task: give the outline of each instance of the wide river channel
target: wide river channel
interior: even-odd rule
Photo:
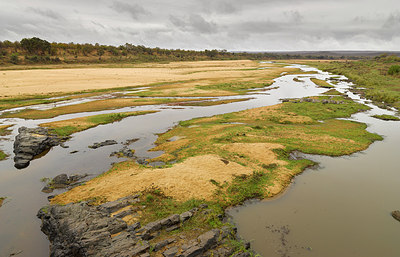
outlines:
[[[108,170],[113,163],[124,160],[111,157],[109,153],[120,150],[129,139],[139,139],[128,146],[135,151],[136,158],[146,158],[158,156],[161,152],[150,152],[158,133],[162,133],[176,125],[179,121],[237,111],[280,103],[283,98],[298,98],[318,95],[328,90],[316,87],[309,78],[328,79],[334,77],[340,81],[335,86],[337,90],[360,102],[366,102],[348,90],[351,86],[343,76],[336,76],[302,65],[292,65],[307,71],[316,71],[318,74],[296,75],[283,75],[276,79],[270,90],[260,89],[243,96],[214,98],[214,100],[244,98],[252,98],[247,101],[207,107],[158,105],[123,108],[117,110],[64,115],[44,120],[0,119],[0,124],[13,124],[11,135],[3,137],[0,141],[0,148],[10,155],[9,159],[0,162],[0,197],[7,197],[0,211],[0,256],[49,256],[49,243],[46,237],[40,230],[40,221],[36,216],[37,211],[48,202],[48,194],[40,192],[44,185],[41,179],[62,174],[88,174],[93,177]],[[241,237],[250,242],[254,250],[263,256],[331,256],[396,257],[400,256],[400,223],[390,216],[391,210],[400,209],[400,169],[398,164],[400,157],[400,122],[381,121],[370,116],[376,114],[394,114],[393,111],[381,109],[369,103],[370,111],[353,115],[351,119],[369,124],[367,130],[384,136],[384,140],[372,144],[367,150],[348,156],[336,158],[320,156],[303,156],[319,163],[317,168],[310,169],[295,178],[293,184],[283,193],[273,199],[265,201],[250,202],[229,211]],[[137,110],[158,110],[159,112],[142,116],[130,117],[116,123],[100,126],[75,134],[65,144],[68,148],[58,146],[51,149],[46,155],[32,161],[29,167],[21,170],[14,169],[13,163],[13,144],[18,128],[22,126],[35,127],[41,123],[107,113]],[[94,149],[87,148],[95,142],[101,142],[107,139],[116,140],[120,144]],[[296,76],[301,82],[293,81]],[[52,194],[57,194],[63,192],[59,190]],[[45,109],[50,106],[38,106]]]

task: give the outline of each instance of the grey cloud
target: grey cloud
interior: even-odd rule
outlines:
[[[121,1],[116,1],[112,4],[111,8],[118,12],[124,13],[124,12],[129,14],[133,19],[138,20],[141,16],[150,14],[149,13],[149,12],[143,8],[143,7],[137,4],[133,4],[125,3]]]
[[[170,22],[174,25],[179,29],[183,31],[201,33],[209,34],[216,33],[218,29],[217,24],[214,22],[205,20],[201,15],[195,14],[193,14],[186,18],[187,19],[180,18],[176,16],[170,16],[169,18]]]
[[[304,18],[299,11],[295,11],[291,10],[293,11],[285,11],[284,14],[287,18],[288,16],[288,21],[292,23],[298,24],[303,22]]]
[[[383,26],[383,28],[392,29],[397,28],[395,29],[400,29],[400,12],[395,12],[397,13],[391,13],[384,23]]]
[[[64,19],[63,16],[56,12],[49,9],[42,9],[30,7],[26,9],[28,10],[26,11],[31,12],[41,15],[41,16],[56,20],[60,20]]]

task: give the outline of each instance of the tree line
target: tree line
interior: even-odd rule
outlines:
[[[297,59],[301,58],[312,59],[331,59],[334,57],[326,56],[309,56],[282,54],[266,53],[230,52],[223,50],[206,50],[202,51],[175,49],[152,48],[128,43],[119,46],[94,44],[65,43],[49,42],[34,36],[33,38],[25,38],[20,41],[13,42],[6,40],[0,42],[0,65],[15,64],[58,63],[103,63],[107,62],[116,63],[124,62],[128,63],[141,62],[183,61],[210,60],[219,60],[252,59],[256,60],[269,59]]]

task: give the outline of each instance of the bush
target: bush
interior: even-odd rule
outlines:
[[[14,53],[12,54],[11,54],[10,58],[10,62],[14,64],[18,64],[19,63],[19,59],[18,55],[19,57],[18,53]]]
[[[388,74],[391,75],[395,75],[400,73],[400,65],[394,65],[390,66],[390,67],[388,71]]]

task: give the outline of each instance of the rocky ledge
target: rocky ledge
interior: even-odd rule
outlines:
[[[60,144],[60,140],[56,135],[52,134],[45,128],[40,127],[34,128],[20,127],[18,130],[19,134],[16,136],[14,144],[14,151],[15,155],[14,160],[15,164],[14,165],[16,168],[21,169],[27,167],[32,159],[37,156],[48,150],[52,147]]]
[[[229,227],[207,231],[193,238],[188,239],[178,233],[168,234],[168,232],[178,229],[198,212],[206,212],[206,204],[181,214],[175,214],[163,219],[149,223],[142,227],[139,222],[129,226],[121,219],[129,215],[135,215],[135,210],[128,208],[134,203],[140,201],[138,195],[123,198],[97,206],[90,206],[88,202],[63,205],[53,205],[42,208],[37,215],[42,221],[42,230],[48,237],[51,243],[50,248],[50,256],[54,257],[63,256],[138,256],[145,257],[151,255],[169,257],[178,256],[182,257],[205,256],[231,256],[235,251],[226,243],[235,236],[236,230]],[[242,252],[234,255],[244,257],[250,254]]]

